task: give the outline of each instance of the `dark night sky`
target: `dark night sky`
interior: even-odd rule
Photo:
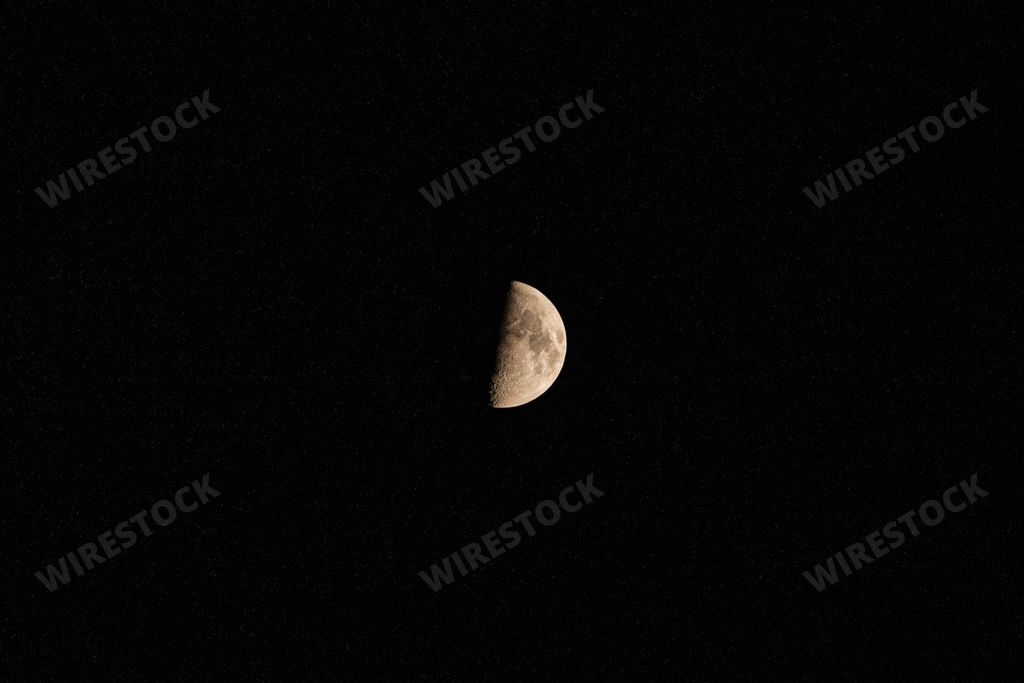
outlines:
[[[20,7],[4,54],[14,181],[8,183],[3,277],[5,577],[0,624],[0,678],[14,680],[319,680],[375,674],[381,678],[728,678],[741,672],[791,679],[882,676],[1015,679],[1021,674],[1017,488],[1021,387],[1020,10],[928,9],[902,19],[872,6],[855,15],[705,2],[696,6],[502,9],[168,10],[165,16],[103,16],[81,6]],[[565,367],[549,392],[521,409],[494,411],[485,405],[501,298],[512,278],[539,288],[557,305],[569,335]],[[991,495],[819,594],[800,573],[975,472]],[[32,573],[207,472],[222,496],[50,594]],[[591,472],[605,496],[435,594],[416,573]],[[32,189],[206,89],[221,111],[51,210]],[[975,89],[989,111],[819,210],[800,189]],[[604,112],[435,209],[416,189],[590,89]]]

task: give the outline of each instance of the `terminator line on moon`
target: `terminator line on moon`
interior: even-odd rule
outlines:
[[[494,373],[491,380],[490,405],[497,408],[506,408],[520,406],[537,398],[551,386],[559,374],[564,362],[567,343],[565,328],[558,311],[548,298],[538,290],[521,282],[513,281],[507,297]]]

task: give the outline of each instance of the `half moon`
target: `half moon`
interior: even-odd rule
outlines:
[[[559,374],[564,362],[567,342],[565,328],[558,311],[548,298],[534,287],[513,280],[507,297],[494,373],[491,380],[490,403],[492,407],[505,408],[520,406],[537,398],[551,386]]]

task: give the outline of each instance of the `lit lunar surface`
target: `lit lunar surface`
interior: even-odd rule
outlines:
[[[559,374],[565,358],[567,342],[564,324],[555,306],[538,289],[513,280],[507,299],[494,374],[491,381],[490,402],[493,407],[504,408],[519,406],[536,399],[551,386]]]

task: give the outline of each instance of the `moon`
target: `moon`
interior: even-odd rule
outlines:
[[[551,386],[561,371],[566,353],[566,334],[564,325],[558,311],[548,298],[537,289],[517,281],[512,281],[507,297],[494,373],[491,380],[490,405],[496,408],[507,408],[519,406],[536,399]]]

